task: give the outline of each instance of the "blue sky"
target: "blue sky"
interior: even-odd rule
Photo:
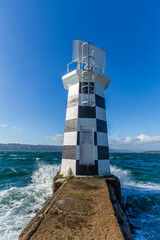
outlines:
[[[118,0],[110,1],[76,1],[32,0],[23,1],[19,0],[0,1],[0,143],[7,143],[12,142],[38,144],[53,144],[61,141],[64,128],[67,97],[67,92],[63,87],[61,78],[66,72],[66,66],[72,59],[72,43],[74,39],[79,39],[92,42],[97,46],[106,49],[106,74],[111,77],[111,83],[105,94],[106,99],[107,117],[110,146],[114,148],[155,149],[160,149],[160,43],[160,1],[135,0],[131,1]]]

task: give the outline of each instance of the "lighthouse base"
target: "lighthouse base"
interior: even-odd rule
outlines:
[[[110,161],[108,160],[95,160],[94,165],[91,165],[81,164],[79,160],[63,159],[63,165],[62,163],[61,173],[65,175],[67,175],[71,174],[75,176],[79,175],[88,176],[109,176],[110,174]]]

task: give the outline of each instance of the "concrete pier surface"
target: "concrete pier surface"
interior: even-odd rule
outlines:
[[[120,202],[121,198],[120,193],[120,184],[118,179],[114,177],[110,178],[75,178],[67,180],[59,176],[54,179],[54,191],[53,195],[36,215],[29,223],[19,236],[19,240],[50,240],[54,239],[59,240],[81,240],[85,239],[90,240],[92,239],[101,240],[105,239],[110,240],[114,240],[133,239],[131,235],[129,224],[120,206]]]

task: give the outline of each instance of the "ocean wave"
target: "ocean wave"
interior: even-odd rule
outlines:
[[[131,179],[131,172],[128,170],[124,170],[117,167],[113,165],[110,166],[111,169],[111,173],[119,178],[120,181],[122,186],[123,186],[128,183]]]
[[[17,171],[13,168],[11,168],[12,171],[18,174]]]
[[[116,156],[112,157],[108,157],[111,159],[120,159],[120,157],[114,157]]]
[[[134,240],[147,240],[151,239],[158,240],[160,239],[160,232],[156,226],[160,225],[160,188],[160,184],[157,184],[149,182],[143,183],[145,182],[135,181],[131,171],[127,170],[124,170],[112,165],[111,168],[111,173],[118,177],[120,180],[122,188],[122,197],[123,207],[128,218],[132,225],[136,227],[134,230]]]
[[[32,182],[28,186],[22,187],[13,187],[9,189],[0,191],[0,196],[0,240],[13,240],[17,239],[21,231],[26,225],[29,221],[41,207],[47,199],[51,196],[52,192],[52,188],[53,178],[60,169],[60,165],[53,165],[43,164],[42,162],[38,164],[38,169],[33,172],[32,177]]]
[[[137,181],[133,180],[132,173],[131,175],[131,171],[127,170],[124,170],[113,165],[111,165],[111,173],[119,178],[119,179],[121,183],[122,188],[126,188],[127,187],[132,188],[130,187],[135,188],[139,188],[143,190],[156,191],[160,191],[160,184],[153,183],[149,182],[144,183],[144,182]]]
[[[22,230],[30,220],[42,206],[47,199],[51,196],[52,192],[52,188],[53,178],[60,169],[60,165],[56,164],[46,164],[41,161],[37,160],[36,163],[37,169],[33,173],[31,179],[31,183],[24,187],[12,187],[12,188],[0,191],[0,240],[16,240]],[[136,226],[140,228],[136,230],[136,234],[133,238],[137,240],[152,239],[158,240],[160,236],[156,233],[158,238],[155,237],[154,227],[152,227],[157,221],[157,226],[160,222],[159,215],[159,204],[160,200],[157,193],[160,189],[160,185],[154,183],[148,182],[146,183],[135,180],[130,170],[125,170],[115,166],[116,165],[111,165],[111,173],[117,176],[120,180],[122,187],[122,197],[125,205],[126,213],[131,219],[131,223]],[[149,238],[147,234],[151,234],[151,231],[153,231],[154,238]],[[14,172],[14,168],[11,170]]]

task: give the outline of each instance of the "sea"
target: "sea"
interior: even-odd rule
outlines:
[[[37,212],[51,195],[52,191],[53,178],[60,169],[62,154],[55,152],[0,152],[0,240],[16,240],[23,229],[30,220],[34,217]],[[135,240],[160,240],[160,154],[152,153],[110,153],[111,169],[111,173],[117,176],[121,180],[122,194],[122,205],[128,219],[133,226],[133,236]]]

